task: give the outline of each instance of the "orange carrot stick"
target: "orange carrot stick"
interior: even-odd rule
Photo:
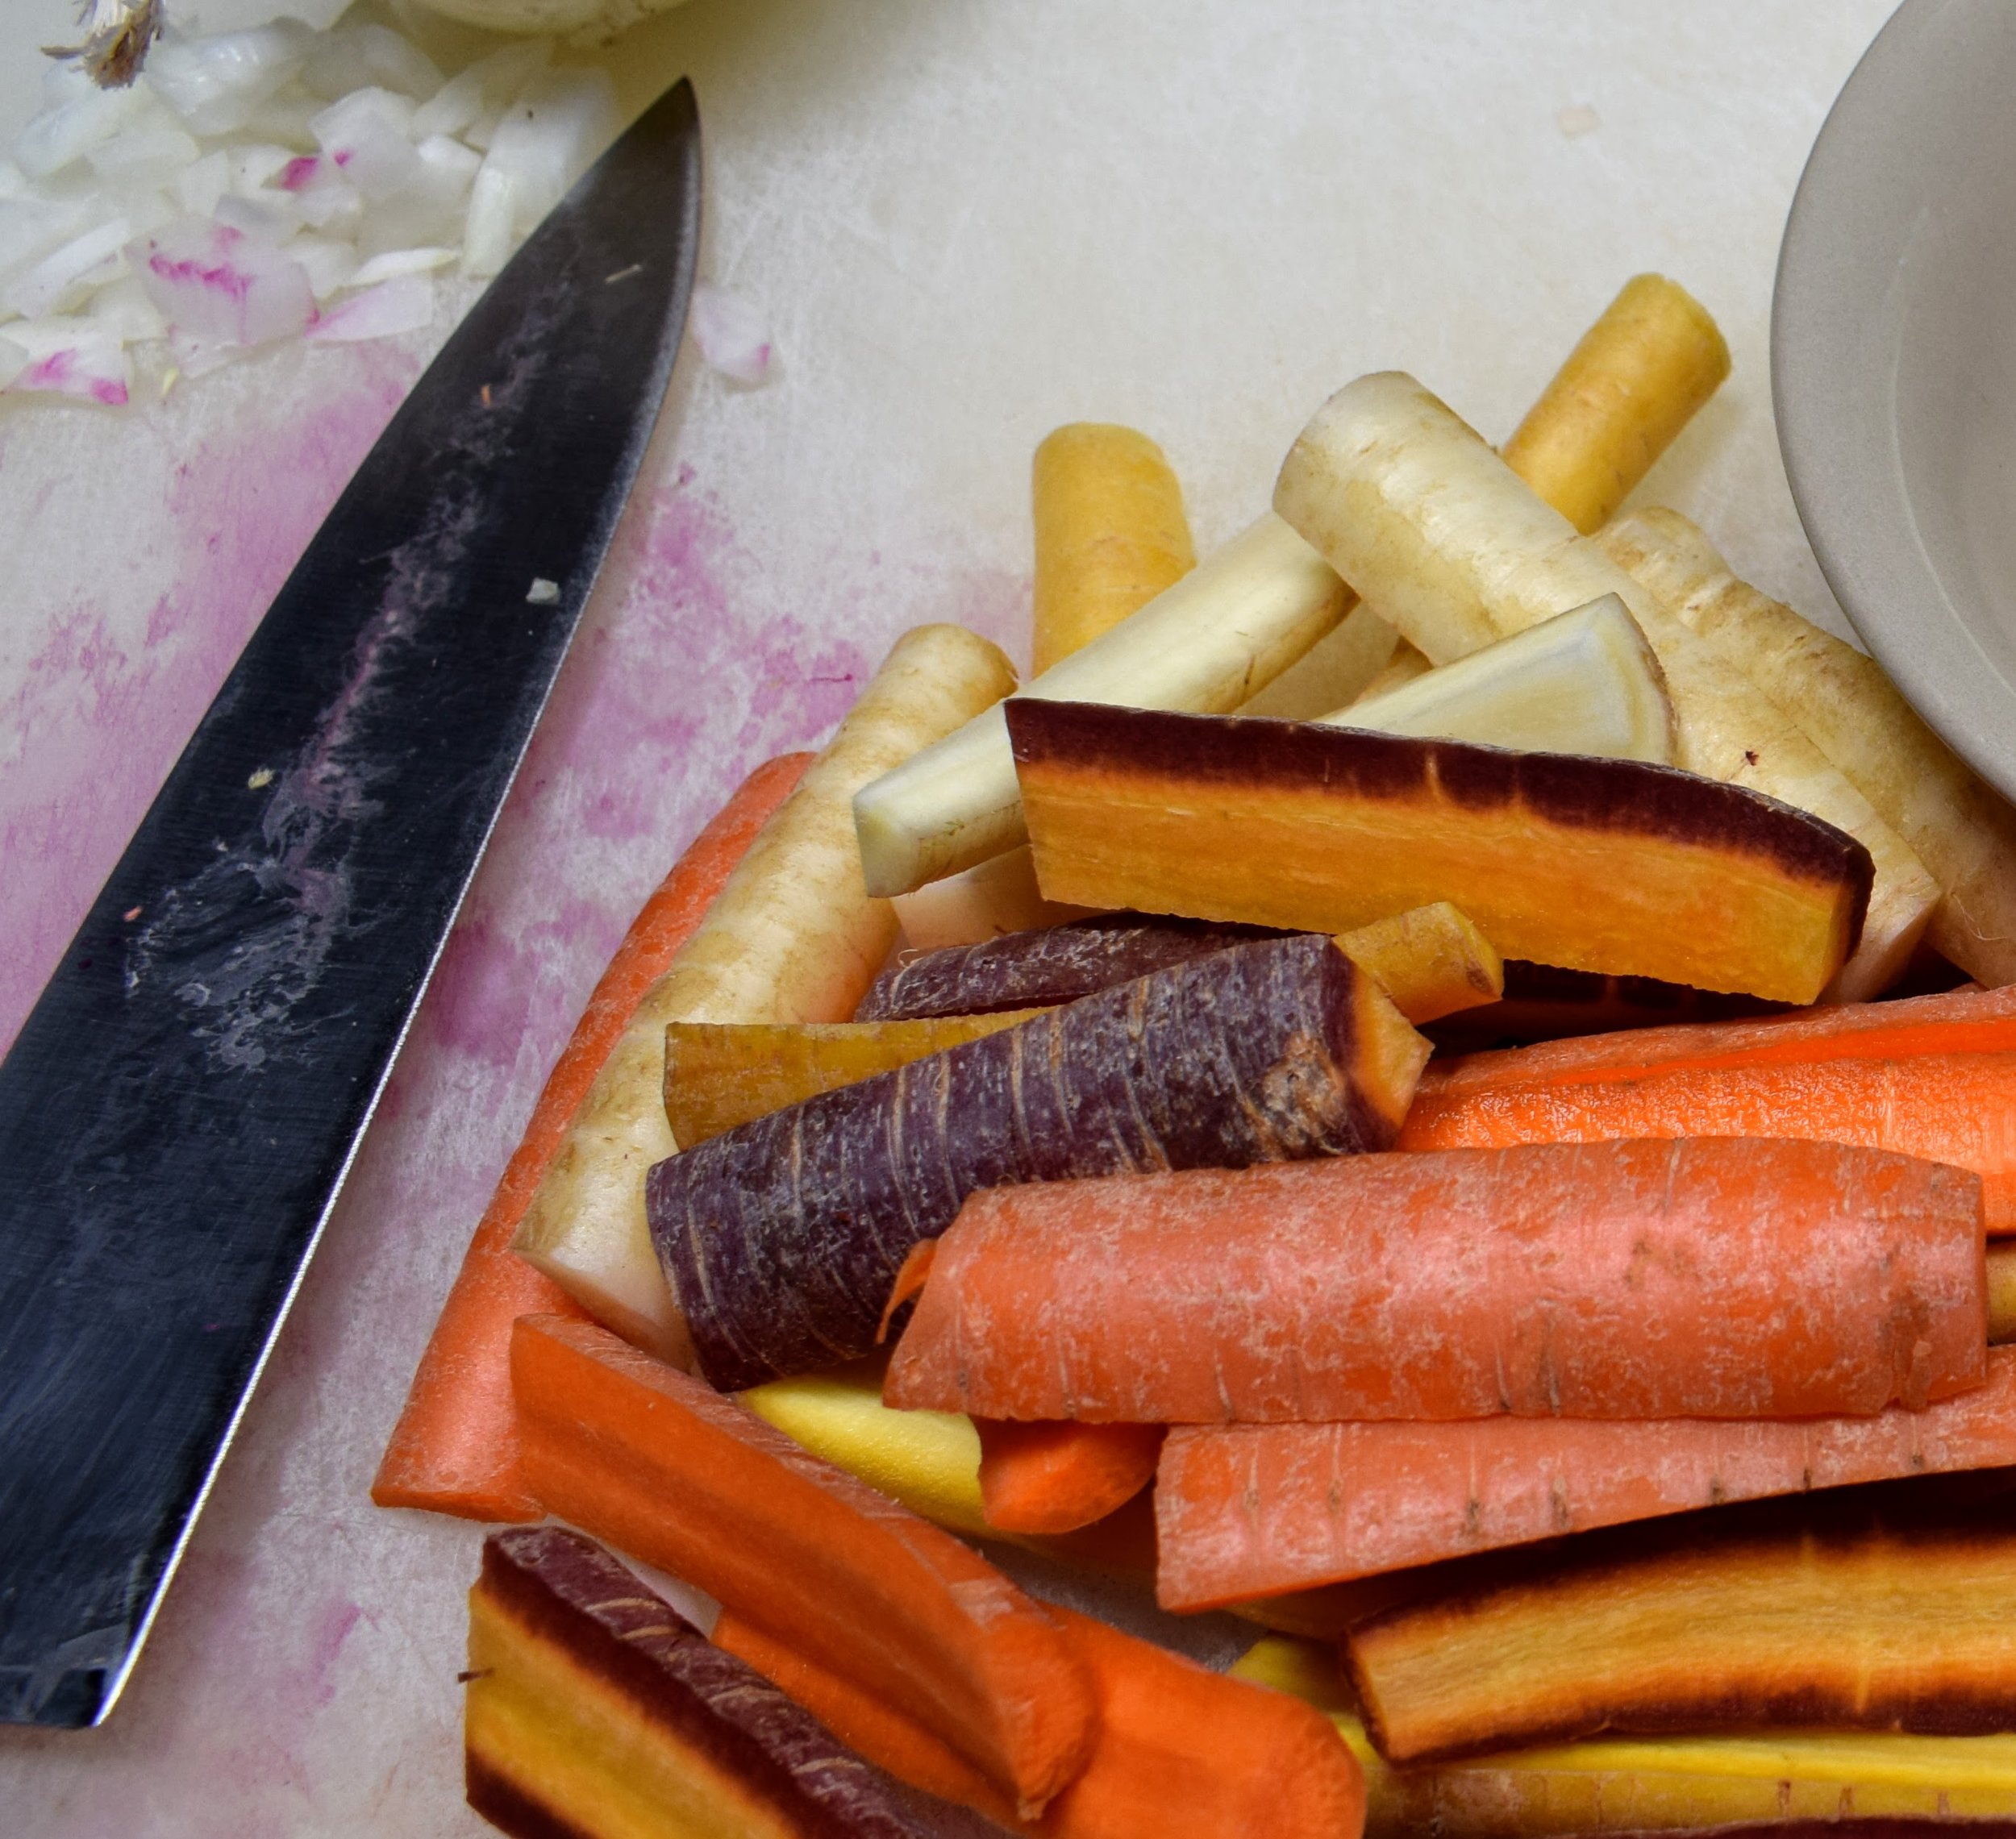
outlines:
[[[577,1109],[639,1001],[692,931],[764,822],[790,791],[813,756],[795,753],[760,766],[696,838],[634,921],[547,1081],[523,1137],[477,1228],[422,1358],[371,1489],[379,1506],[423,1508],[489,1522],[536,1520],[542,1511],[519,1475],[508,1361],[510,1324],[521,1314],[547,1313],[587,1318],[552,1280],[510,1252],[510,1240]]]
[[[1027,1422],[983,1419],[976,1421],[981,1452],[978,1475],[985,1515],[991,1525],[1002,1531],[1024,1533],[1064,1533],[1088,1525],[1123,1507],[1152,1480],[1164,1431],[1159,1425]]]
[[[1987,1384],[1914,1413],[1895,1407],[1874,1417],[1731,1422],[1699,1419],[1618,1422],[1502,1417],[1462,1424],[1360,1423],[1180,1429],[1171,1434],[1157,1478],[1158,1596],[1164,1608],[1189,1612],[1368,1576],[1478,1552],[1736,1501],[1905,1477],[2016,1465],[2016,1348],[1990,1350]]]
[[[2016,987],[1842,1007],[1768,1020],[1623,1032],[1430,1063],[1399,1140],[1402,1150],[1497,1146],[1512,1143],[1766,1134],[1876,1147],[1972,1170],[1982,1179],[1985,1229],[1992,1236],[2016,1233]]]
[[[1874,1150],[1803,1142],[1710,1138],[1455,1150],[992,1188],[973,1195],[943,1238],[884,1383],[889,1404],[1002,1418],[1208,1423],[1528,1417],[1742,1417],[1872,1413],[1896,1400],[1916,1407],[1980,1383],[1985,1367],[1986,1292],[1979,1180],[1962,1171]]]
[[[1043,1611],[967,1546],[809,1453],[731,1399],[592,1325],[544,1316],[523,1319],[514,1326],[511,1364],[525,1475],[548,1509],[623,1550],[681,1576],[822,1669],[847,1677],[944,1741],[1018,1807],[1034,1813],[1081,1770],[1095,1734],[1097,1711],[1087,1668]]]
[[[977,1768],[935,1734],[843,1675],[812,1662],[794,1649],[732,1611],[723,1610],[710,1637],[715,1645],[745,1662],[814,1715],[848,1746],[904,1783],[945,1799],[977,1809],[1010,1829],[1033,1831],[1018,1820],[1014,1807]]]
[[[1360,1767],[1329,1720],[1305,1702],[1217,1674],[1088,1616],[1054,1606],[1049,1612],[1067,1630],[1098,1682],[1099,1738],[1085,1771],[1052,1804],[1041,1824],[1048,1839],[1356,1839],[1365,1820],[1365,1788]]]

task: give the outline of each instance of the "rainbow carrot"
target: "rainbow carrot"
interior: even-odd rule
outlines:
[[[1883,1149],[1974,1171],[1983,1180],[1985,1229],[1992,1235],[2016,1233],[2016,987],[1822,1009],[1778,1018],[1604,1034],[1430,1063],[1399,1140],[1402,1150],[1494,1146],[1513,1143],[1771,1134]]]
[[[1736,1501],[1917,1475],[2016,1466],[2016,1348],[1990,1350],[1988,1383],[1915,1413],[1895,1407],[1875,1417],[1735,1422],[1683,1418],[1635,1422],[1499,1418],[1460,1423],[1336,1423],[1177,1429],[1170,1436],[1157,1477],[1158,1596],[1166,1608],[1193,1612],[1571,1533]]]
[[[536,1520],[542,1511],[519,1475],[508,1354],[511,1323],[521,1314],[555,1313],[587,1318],[551,1279],[510,1253],[510,1241],[574,1113],[639,1003],[694,929],[765,820],[790,792],[813,756],[794,753],[759,766],[694,841],[635,918],[552,1071],[473,1238],[422,1358],[371,1489],[377,1505],[426,1508],[490,1522]]]
[[[1985,1367],[1986,1293],[1979,1180],[1964,1171],[1872,1150],[1801,1142],[1710,1138],[1452,1150],[992,1188],[973,1195],[943,1238],[885,1382],[887,1403],[990,1417],[1206,1423],[1541,1417],[1622,1418],[1872,1414],[1896,1400],[1916,1407],[1981,1383]]]
[[[1046,1534],[1069,1533],[1103,1518],[1131,1500],[1153,1479],[1164,1431],[1160,1425],[977,1421],[981,1454],[978,1478],[987,1522],[1003,1532]]]
[[[1097,1711],[1088,1670],[1044,1611],[964,1543],[806,1452],[739,1404],[592,1324],[535,1317],[515,1324],[510,1357],[526,1475],[547,1508],[620,1550],[681,1577],[818,1666],[854,1681],[949,1745],[1018,1807],[1035,1813],[1082,1769],[1096,1734]]]

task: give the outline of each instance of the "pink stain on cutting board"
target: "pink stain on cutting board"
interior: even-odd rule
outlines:
[[[15,877],[6,897],[10,949],[0,957],[0,1051],[9,1044],[133,830],[276,591],[412,381],[416,360],[387,346],[361,356],[323,402],[292,402],[269,422],[190,456],[175,468],[167,497],[174,548],[169,579],[139,627],[132,609],[78,604],[55,610],[16,689],[0,703],[0,732],[15,739],[15,755],[0,768],[0,860],[36,864],[35,876]],[[31,516],[23,543],[36,539]]]
[[[683,468],[672,480],[640,491],[620,527],[595,599],[557,684],[456,933],[450,938],[410,1047],[385,1101],[394,1110],[407,1100],[406,1071],[439,1050],[515,1076],[507,1109],[519,1120],[631,919],[688,841],[760,758],[823,741],[873,668],[868,653],[847,634],[857,622],[766,608],[762,566],[737,539],[716,502]]]

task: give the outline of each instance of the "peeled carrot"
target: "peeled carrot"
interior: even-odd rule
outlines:
[[[978,1477],[988,1523],[1002,1532],[1060,1534],[1089,1525],[1126,1504],[1152,1480],[1164,1433],[1160,1425],[977,1421],[981,1454]]]
[[[1981,1383],[1985,1367],[1985,1288],[1978,1180],[1964,1171],[1881,1152],[1810,1142],[1711,1138],[1452,1150],[995,1188],[973,1194],[943,1237],[885,1382],[887,1403],[992,1417],[1206,1423],[1518,1417],[1743,1417],[1871,1413],[1897,1400],[1915,1407]]]
[[[524,1318],[514,1325],[510,1362],[526,1475],[543,1505],[598,1538],[684,1579],[819,1666],[847,1678],[941,1739],[1019,1808],[1036,1812],[1083,1767],[1096,1732],[1097,1711],[1087,1668],[1043,1611],[961,1542],[807,1452],[733,1400],[594,1325],[548,1317]]]
[[[809,1661],[802,1654],[735,1612],[723,1609],[712,1632],[713,1642],[766,1677],[852,1749],[903,1783],[960,1805],[973,1808],[1011,1829],[1030,1830],[1017,1820],[1014,1805],[973,1764],[934,1733],[843,1675]]]
[[[790,792],[813,756],[793,753],[759,766],[694,840],[633,922],[552,1071],[475,1234],[426,1349],[372,1487],[372,1497],[379,1506],[421,1508],[490,1522],[536,1520],[542,1511],[519,1475],[509,1369],[510,1323],[524,1313],[555,1313],[587,1319],[552,1280],[510,1253],[510,1241],[574,1113],[642,998],[689,935],[768,817]]]
[[[1399,1140],[1402,1150],[1492,1146],[1520,1142],[1769,1134],[1885,1149],[1974,1171],[1983,1180],[1985,1227],[1992,1236],[2016,1233],[2016,988],[1956,992],[1895,1002],[1847,1005],[1776,1018],[1594,1036],[1430,1063]]]
[[[1991,1350],[1987,1384],[1915,1412],[1894,1407],[1876,1416],[1733,1422],[1683,1418],[1630,1423],[1502,1417],[1460,1424],[1343,1423],[1179,1429],[1171,1435],[1157,1478],[1158,1597],[1166,1608],[1193,1611],[1712,1505],[1893,1479],[2016,1466],[2016,1349]]]
[[[1052,1804],[1041,1824],[1051,1839],[1359,1839],[1365,1814],[1364,1779],[1360,1766],[1327,1717],[1299,1700],[1214,1673],[1086,1616],[1053,1606],[1049,1612],[1069,1634],[1098,1683],[1099,1738],[1083,1773]]]

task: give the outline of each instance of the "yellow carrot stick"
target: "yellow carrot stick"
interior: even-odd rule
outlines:
[[[1195,555],[1178,482],[1158,445],[1137,431],[1118,425],[1081,422],[1058,427],[1038,446],[1031,469],[1035,535],[1034,670],[1039,673],[1134,613],[1194,567]]]
[[[1681,288],[1662,276],[1644,273],[1631,279],[1584,337],[1502,451],[1506,463],[1585,535],[1604,523],[1730,372],[1729,351],[1712,317]]]

